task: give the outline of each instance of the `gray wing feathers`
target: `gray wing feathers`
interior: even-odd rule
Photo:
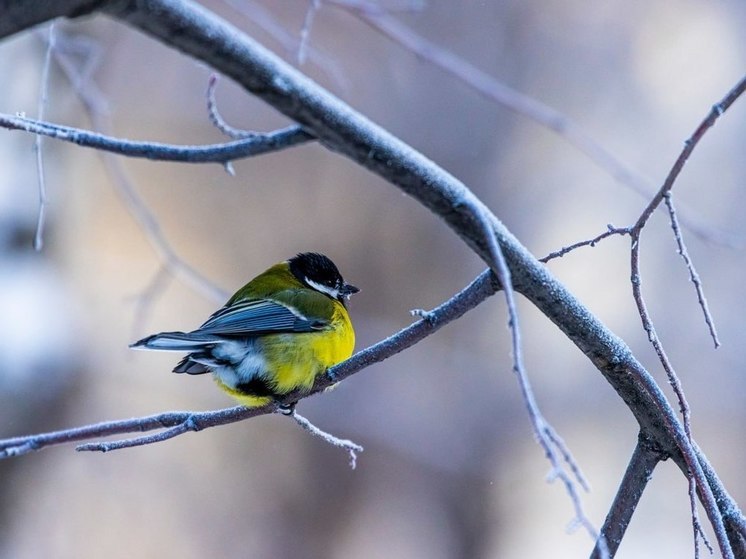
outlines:
[[[319,329],[320,325],[317,321],[310,321],[282,304],[265,300],[253,300],[235,304],[230,307],[224,307],[211,316],[195,333],[206,334],[241,336],[285,332],[309,332]]]
[[[327,324],[318,320],[310,320],[298,314],[288,307],[276,302],[264,300],[250,300],[222,308],[216,312],[197,330],[190,332],[166,332],[153,335],[134,343],[129,347],[136,348],[172,351],[199,351],[226,341],[224,337],[252,337],[275,333],[297,333],[317,331]]]

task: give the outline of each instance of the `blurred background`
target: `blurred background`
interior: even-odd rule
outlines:
[[[414,348],[356,375],[330,393],[302,401],[298,410],[324,429],[366,447],[353,472],[344,453],[310,437],[285,417],[267,417],[184,436],[164,443],[107,454],[79,454],[66,445],[0,463],[0,555],[7,558],[388,557],[585,557],[594,543],[572,524],[573,506],[560,483],[548,480],[549,465],[534,439],[511,367],[505,306],[496,296]],[[103,159],[96,152],[46,139],[44,143],[48,214],[42,251],[31,249],[39,202],[33,136],[0,130],[0,436],[13,436],[177,409],[209,410],[234,405],[207,378],[170,375],[178,355],[129,351],[128,344],[154,331],[196,328],[220,303],[205,286],[165,271],[161,250],[131,212],[151,213],[175,255],[219,289],[231,293],[261,270],[300,251],[322,251],[334,259],[348,280],[363,289],[350,303],[361,349],[411,323],[410,308],[433,308],[464,286],[485,267],[442,222],[399,191],[345,159],[314,144],[234,163],[235,177],[220,166]],[[434,2],[393,14],[397,21],[509,86],[562,112],[634,171],[659,185],[695,126],[744,74],[746,4],[685,1],[530,3],[506,0],[498,2]],[[315,15],[302,71],[463,180],[537,257],[636,219],[647,201],[547,128],[507,110],[376,31],[349,11],[325,4]],[[682,380],[692,410],[694,435],[733,495],[744,506],[744,406],[746,230],[741,219],[746,202],[746,99],[739,99],[698,146],[674,189],[682,217],[703,226],[704,234],[684,231],[724,345],[715,351],[663,212],[654,217],[643,236],[643,287],[656,327]],[[119,137],[184,144],[208,144],[226,139],[208,121],[205,90],[211,70],[109,19],[96,18],[56,25],[60,58],[51,61],[47,119],[91,129],[80,91],[63,72],[62,58],[90,80],[81,92]],[[547,418],[566,440],[593,487],[582,499],[590,519],[600,527],[636,441],[636,424],[628,410],[586,358],[530,305],[520,301],[525,360],[539,402]],[[551,262],[549,268],[635,352],[670,394],[630,296],[628,239],[614,238]],[[692,543],[686,481],[672,463],[658,467],[619,551],[619,557],[691,557]],[[308,1],[254,3],[235,0],[203,3],[295,65]],[[0,42],[0,112],[37,114],[47,26]],[[232,126],[264,131],[289,124],[281,116],[225,79],[217,87],[218,108]]]

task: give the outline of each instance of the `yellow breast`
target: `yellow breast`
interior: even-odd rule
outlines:
[[[347,310],[340,304],[335,302],[335,309],[329,326],[319,332],[270,335],[262,338],[261,343],[267,366],[267,377],[276,393],[283,394],[298,389],[309,389],[318,375],[322,374],[329,368],[351,357],[355,342],[355,334]]]

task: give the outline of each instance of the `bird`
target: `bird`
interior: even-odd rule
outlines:
[[[160,332],[129,345],[134,349],[190,352],[174,367],[173,372],[194,375],[210,373],[219,387],[247,408],[260,407],[276,402],[283,413],[294,413],[294,404],[282,405],[282,397],[294,391],[308,392],[318,376],[324,374],[327,369],[349,358],[354,350],[355,333],[347,308],[347,300],[360,289],[344,281],[337,267],[327,256],[314,252],[305,252],[272,266],[242,287],[198,328],[190,332]]]

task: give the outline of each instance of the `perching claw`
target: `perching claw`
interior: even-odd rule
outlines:
[[[293,416],[295,413],[296,402],[290,404],[278,403],[277,406],[277,411],[283,415],[288,416]]]

